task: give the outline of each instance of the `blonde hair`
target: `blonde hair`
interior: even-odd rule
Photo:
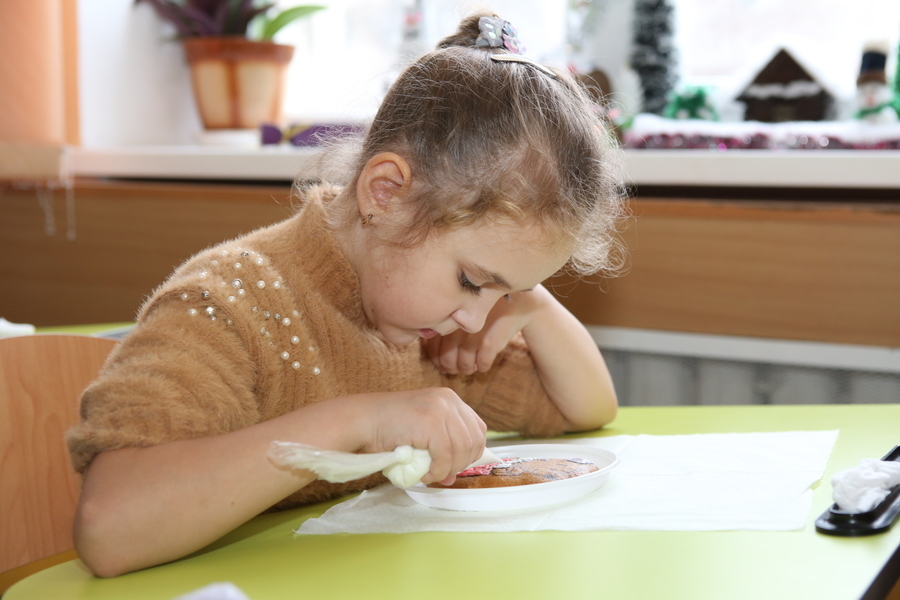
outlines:
[[[422,56],[404,71],[386,95],[364,139],[350,143],[350,176],[340,197],[354,200],[357,179],[366,163],[378,153],[389,151],[403,156],[412,167],[414,185],[410,198],[414,204],[412,225],[397,243],[414,246],[438,230],[475,224],[486,218],[508,217],[539,224],[558,241],[567,242],[574,251],[564,270],[580,275],[602,271],[610,275],[620,268],[623,256],[616,228],[624,216],[624,188],[618,146],[583,87],[565,72],[554,68],[552,76],[534,64],[494,61],[490,56],[506,49],[475,47],[479,18],[487,14],[476,14],[462,21],[456,33],[439,42],[437,49]],[[354,202],[339,202],[331,216],[337,226],[359,218]]]

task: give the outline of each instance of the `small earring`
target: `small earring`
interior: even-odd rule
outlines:
[[[361,217],[361,224],[364,228],[370,225],[374,215],[369,213],[366,217]]]

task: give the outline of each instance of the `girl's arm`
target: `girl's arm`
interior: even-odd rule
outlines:
[[[618,405],[613,383],[604,360],[596,344],[584,326],[548,291],[541,285],[526,294],[528,301],[534,305],[529,322],[521,331],[527,343],[545,390],[567,420],[569,431],[596,429],[609,423],[616,417]]]
[[[427,350],[438,369],[445,374],[469,374],[490,369],[496,357],[516,334],[521,331],[537,369],[543,388],[566,420],[566,431],[595,429],[611,422],[617,413],[617,399],[611,378],[602,355],[585,327],[541,285],[530,291],[510,294],[508,301],[501,298],[491,310],[481,331],[472,334],[459,330],[447,336],[433,338],[427,342]]]
[[[423,480],[451,482],[455,474],[479,458],[484,448],[486,427],[479,417],[448,388],[431,388],[406,392],[361,394],[324,401],[249,427],[221,435],[171,442],[144,448],[124,448],[103,452],[95,458],[85,475],[74,527],[75,545],[81,559],[99,576],[109,577],[174,560],[202,548],[314,480],[314,473],[277,468],[266,456],[272,440],[300,442],[331,450],[374,452],[390,451],[404,443],[430,451],[433,466]]]

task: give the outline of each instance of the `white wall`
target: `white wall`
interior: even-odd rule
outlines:
[[[90,147],[154,144],[191,144],[202,128],[193,103],[186,60],[172,28],[164,24],[147,4],[135,6],[132,0],[79,0],[81,116],[83,146]],[[328,9],[286,27],[275,40],[297,46],[290,70],[284,110],[289,122],[320,122],[367,119],[373,115],[382,95],[404,62],[400,56],[405,0],[323,0]],[[564,0],[497,0],[491,6],[519,27],[533,57],[560,60],[564,37]],[[442,0],[426,0],[422,52],[433,46],[440,38],[452,32],[460,17],[485,4],[477,2]],[[295,0],[281,2],[284,6],[301,3]]]
[[[172,30],[164,27],[148,5],[134,6],[133,0],[78,0],[79,33],[79,76],[82,144],[86,147],[153,144],[192,144],[193,136],[201,127],[193,102],[188,72],[181,44],[171,41]]]
[[[490,3],[462,0],[424,0],[420,45],[414,48],[403,47],[402,39],[405,0],[326,0],[327,9],[286,29],[279,39],[296,45],[295,56],[290,68],[286,104],[286,116],[296,121],[323,121],[364,119],[374,115],[381,97],[404,64],[409,53],[418,54],[428,51],[442,38],[452,33],[462,18],[480,8],[492,9],[517,27],[530,56],[539,60],[564,64],[564,25],[566,0],[496,0]]]

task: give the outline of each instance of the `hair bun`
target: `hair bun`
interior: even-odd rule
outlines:
[[[438,49],[445,49],[453,46],[472,47],[478,47],[489,51],[494,48],[486,46],[477,46],[477,40],[482,33],[479,23],[481,18],[486,17],[500,19],[498,15],[488,12],[480,12],[469,16],[462,20],[459,25],[456,32],[446,37],[439,42],[436,47]]]

